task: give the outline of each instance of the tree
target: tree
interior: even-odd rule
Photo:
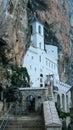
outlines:
[[[21,67],[21,68],[17,66],[15,66],[15,69],[14,67],[13,72],[11,76],[11,84],[14,86],[19,87],[23,86],[24,87],[30,87],[29,82],[30,82],[30,78],[26,68],[24,67],[25,68]]]
[[[19,101],[20,103],[22,99],[22,95],[20,91],[17,87],[6,87],[6,89],[4,91],[4,98],[6,101],[7,102],[14,102]]]

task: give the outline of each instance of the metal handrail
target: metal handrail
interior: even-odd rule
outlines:
[[[0,129],[4,130],[7,124],[9,117],[8,113],[9,113],[13,105],[14,104],[11,104],[8,111],[7,111],[3,117],[3,120],[0,126]]]

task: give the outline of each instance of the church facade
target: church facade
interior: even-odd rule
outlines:
[[[42,87],[40,88],[48,87],[50,85],[50,81],[54,82],[53,83],[53,94],[55,102],[57,102],[59,107],[64,111],[68,112],[69,111],[70,101],[70,95],[69,93],[65,93],[70,89],[70,86],[67,84],[60,82],[58,68],[58,47],[50,44],[48,46],[45,42],[44,44],[44,25],[39,22],[38,20],[34,20],[31,24],[31,44],[27,51],[23,61],[23,67],[26,67],[30,76],[30,84],[31,88],[38,88]]]

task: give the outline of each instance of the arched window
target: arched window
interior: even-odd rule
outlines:
[[[65,109],[65,97],[63,93],[62,95],[62,104],[63,112]]]
[[[60,95],[58,93],[57,98],[57,106],[60,110]]]
[[[43,87],[43,74],[41,72],[40,77],[40,87]]]
[[[41,41],[39,44],[39,48],[41,49]]]
[[[40,84],[40,87],[43,87],[43,84]]]
[[[41,33],[41,26],[39,24],[38,29],[40,35]]]
[[[43,77],[43,74],[40,74],[40,77]]]

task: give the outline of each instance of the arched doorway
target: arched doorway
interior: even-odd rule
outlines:
[[[57,98],[57,106],[60,110],[60,95],[58,93]]]
[[[33,95],[29,95],[26,99],[26,105],[27,111],[32,112],[36,111],[35,110],[35,97]]]
[[[63,93],[62,95],[62,108],[64,112],[65,110],[65,97]]]

